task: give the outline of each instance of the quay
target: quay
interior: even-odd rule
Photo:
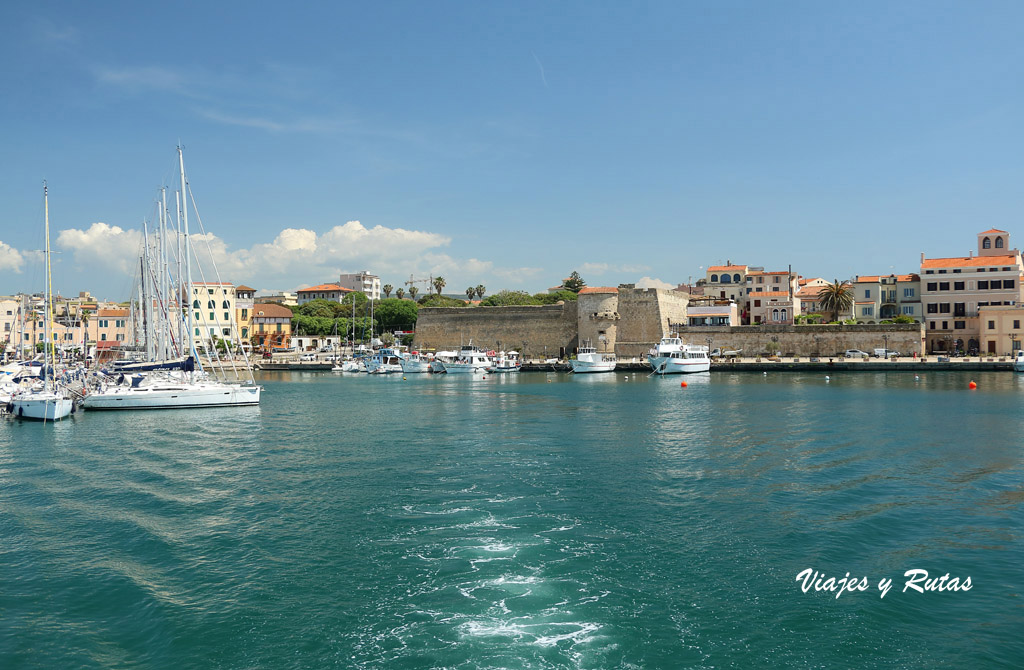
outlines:
[[[959,357],[928,356],[916,359],[904,357],[894,359],[847,359],[839,357],[772,357],[738,358],[711,361],[711,371],[753,372],[780,371],[828,372],[833,371],[868,372],[1003,371],[1013,371],[1013,360],[1008,357]],[[334,366],[333,362],[310,361],[263,361],[256,364],[257,369],[268,371],[330,371]],[[572,369],[567,361],[527,360],[522,365],[522,372],[568,372]],[[650,372],[651,368],[646,361],[633,359],[626,361],[618,361],[615,372]]]

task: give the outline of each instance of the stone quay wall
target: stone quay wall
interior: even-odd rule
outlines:
[[[460,344],[472,344],[486,350],[518,350],[524,358],[569,356],[578,347],[578,311],[576,302],[561,302],[553,305],[454,308],[444,307],[423,308],[419,310],[413,346],[417,348],[441,350],[459,349]]]
[[[713,348],[721,348],[725,350],[741,350],[744,357],[756,356],[769,353],[772,342],[777,346],[777,353],[783,356],[834,357],[849,349],[859,349],[872,355],[874,348],[887,348],[907,357],[915,353],[919,358],[924,350],[925,332],[924,324],[858,324],[854,325],[811,325],[777,326],[755,325],[748,326],[692,327],[673,326],[674,331],[686,342],[692,344],[708,344],[709,337]]]

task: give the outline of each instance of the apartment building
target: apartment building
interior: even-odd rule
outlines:
[[[884,320],[891,320],[901,316],[909,317],[919,322],[923,320],[920,275],[912,274],[901,274],[857,276],[852,283],[855,302],[854,317],[858,323],[877,323]]]
[[[325,284],[297,290],[297,300],[298,306],[314,300],[321,299],[340,303],[345,296],[354,292],[355,289],[345,288],[337,284]]]
[[[341,288],[350,290],[361,291],[371,300],[380,300],[381,287],[380,278],[364,270],[360,273],[342,274],[339,277],[339,284]]]
[[[229,342],[235,342],[239,332],[236,320],[236,287],[230,282],[199,282],[192,285],[192,308],[194,320],[193,327],[193,337],[196,344],[201,346],[212,347],[217,340],[225,340]]]
[[[977,256],[972,252],[966,257],[956,257],[928,259],[921,255],[921,299],[926,330],[926,345],[929,352],[982,351],[983,330],[979,310],[987,306],[1008,307],[1021,304],[1024,269],[1020,251],[1010,247],[1010,235],[1006,231],[991,229],[977,234]]]

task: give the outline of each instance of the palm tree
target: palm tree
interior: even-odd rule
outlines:
[[[416,300],[416,296],[418,292],[418,288],[415,286],[410,286],[409,291],[410,298],[415,301]]]
[[[850,310],[853,305],[854,297],[852,289],[849,283],[845,282],[840,282],[836,278],[833,284],[823,287],[818,295],[818,300],[821,310],[832,313],[832,321],[837,321],[840,313],[844,313]]]
[[[82,356],[83,362],[87,357],[88,353],[88,349],[87,345],[88,341],[88,331],[87,327],[91,313],[89,309],[81,309],[80,318],[83,329],[83,341]]]
[[[443,289],[446,285],[446,282],[444,278],[440,276],[433,278],[433,285],[436,291],[436,294],[440,296]]]
[[[475,295],[476,291],[475,287],[468,287],[465,292],[467,296],[467,299],[471,301]]]
[[[37,324],[40,319],[39,314],[34,310],[29,312],[27,319],[31,322],[32,326],[32,333],[33,351],[35,351],[37,347],[38,343],[37,330]]]
[[[478,299],[482,299],[486,291],[486,287],[482,284],[475,287],[475,293]]]
[[[385,298],[386,298],[390,297],[390,293],[394,290],[393,286],[389,284],[385,284],[382,288],[382,289],[385,294]]]
[[[403,299],[405,294],[405,290],[403,288],[399,287],[395,292],[398,299]]]

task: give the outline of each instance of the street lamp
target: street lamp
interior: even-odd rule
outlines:
[[[709,357],[710,357],[711,353],[711,346],[713,342],[713,337],[709,336],[706,339],[707,345],[707,349]]]
[[[884,356],[887,360],[889,356],[888,345],[888,334],[884,332],[883,336],[884,350]]]
[[[1011,344],[1011,356],[1015,356],[1017,351],[1019,347],[1017,340],[1018,340],[1018,336],[1015,332],[1010,334]]]

